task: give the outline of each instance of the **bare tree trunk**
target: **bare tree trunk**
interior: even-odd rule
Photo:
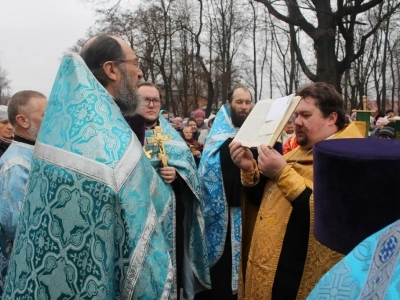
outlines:
[[[270,89],[270,99],[272,99],[273,95],[273,61],[273,50],[272,52],[274,40],[273,32],[271,30],[271,37],[270,54],[270,70],[269,74],[270,82],[269,81]]]
[[[249,1],[253,11],[253,26],[252,30],[253,54],[253,70],[254,90],[254,96],[255,102],[257,102],[258,96],[258,87],[257,68],[257,49],[256,38],[257,18],[257,13],[253,1]]]

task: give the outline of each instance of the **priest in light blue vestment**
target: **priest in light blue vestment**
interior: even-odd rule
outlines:
[[[236,134],[238,130],[232,123],[231,116],[231,111],[226,103],[220,109],[217,114],[204,148],[198,171],[199,177],[203,186],[205,194],[204,214],[206,230],[208,254],[211,268],[216,264],[223,254],[226,241],[224,239],[230,239],[232,247],[232,292],[237,294],[238,284],[238,276],[240,256],[241,238],[241,206],[233,206],[229,207],[225,195],[220,156],[220,148],[229,138],[233,138]],[[231,236],[227,236],[228,226],[230,226],[229,231]]]
[[[365,299],[384,299],[391,300],[400,299],[400,220],[399,220],[376,233],[366,239],[357,246],[341,261],[336,265],[326,274],[322,278],[313,290],[307,299],[310,300],[318,300],[322,299],[333,300],[339,300],[344,299],[348,300]]]
[[[174,264],[183,269],[181,275],[185,299],[193,299],[195,294],[207,288],[211,288],[210,282],[209,267],[206,248],[204,222],[202,211],[203,203],[203,195],[198,177],[196,172],[197,170],[195,162],[190,150],[180,135],[160,113],[157,124],[161,127],[163,136],[169,136],[172,138],[164,142],[165,151],[168,157],[168,166],[174,167],[177,173],[177,179],[171,184],[165,184],[169,191],[175,191],[176,201],[169,203],[168,211],[164,213],[162,224],[165,232],[174,228],[174,234],[168,235],[168,241],[170,248],[170,255],[175,258]],[[155,170],[159,171],[161,167],[161,161],[159,157],[159,148],[156,144],[146,142],[145,148],[151,151],[151,163]],[[176,215],[182,213],[176,206],[183,205],[183,217],[183,224],[177,222]],[[146,129],[146,141],[154,136],[153,129]],[[182,247],[183,243],[183,257],[179,257],[176,247]],[[183,236],[176,237],[176,233],[181,231],[180,228],[183,225]]]
[[[66,54],[62,61],[51,94],[36,144],[26,193],[25,202],[19,223],[4,289],[3,299],[167,299],[175,297],[170,294],[174,271],[167,242],[161,229],[159,212],[167,209],[161,206],[173,200],[173,193],[167,189],[144,155],[140,143],[125,120],[112,97],[96,79],[80,57],[74,54]]]
[[[31,162],[34,146],[21,142],[13,141],[6,151],[0,159],[0,242],[0,297],[3,291],[3,287],[7,270],[8,261],[11,254],[12,246],[14,240],[19,218],[23,205],[24,193],[30,170]]]

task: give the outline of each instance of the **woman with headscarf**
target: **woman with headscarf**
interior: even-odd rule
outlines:
[[[185,126],[182,131],[182,137],[190,149],[193,156],[195,160],[197,167],[198,165],[201,157],[201,153],[203,149],[203,145],[194,139],[193,134],[192,128],[188,126]]]

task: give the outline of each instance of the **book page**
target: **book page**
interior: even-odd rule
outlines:
[[[262,100],[258,101],[252,110],[242,126],[233,141],[238,141],[242,143],[243,146],[248,146],[244,144],[250,138],[258,138],[254,135],[260,128],[265,121],[265,117],[269,110],[273,102],[273,99]],[[265,141],[265,137],[263,140]]]
[[[243,146],[251,148],[257,147],[261,144],[273,145],[281,133],[276,130],[282,130],[285,124],[281,122],[287,122],[298,104],[300,97],[294,97],[294,95],[288,95],[290,96],[280,98],[273,100],[265,100],[259,101],[253,109],[240,129],[234,140],[241,142]]]
[[[286,110],[289,105],[291,100],[293,97],[293,95],[289,95],[289,96],[278,98],[274,100],[268,113],[265,120],[267,122],[281,119],[284,115]]]

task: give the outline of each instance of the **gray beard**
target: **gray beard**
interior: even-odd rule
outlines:
[[[39,132],[39,128],[38,130],[35,126],[32,125],[27,131],[30,136],[31,137],[35,139],[36,141]]]
[[[121,68],[122,78],[120,86],[119,86],[114,99],[116,103],[120,109],[123,116],[129,116],[134,114],[137,108],[139,100],[139,96],[135,87],[133,87],[130,74],[127,71],[125,67],[121,64]]]

